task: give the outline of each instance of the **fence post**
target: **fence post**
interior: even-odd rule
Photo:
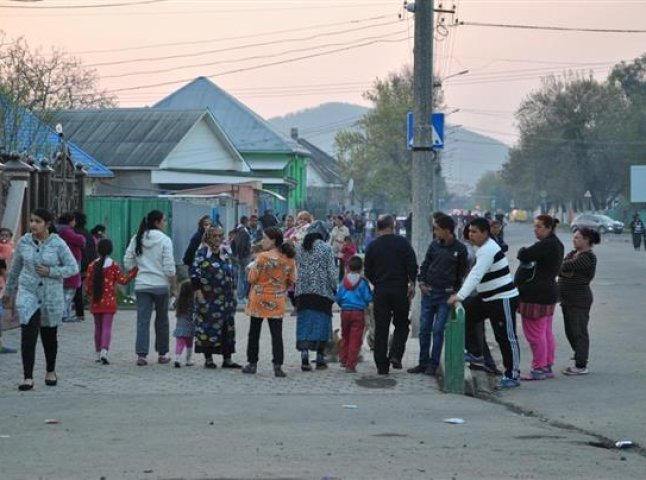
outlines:
[[[444,392],[451,393],[464,394],[464,353],[465,331],[465,310],[459,302],[451,311],[450,317],[445,329],[445,360],[444,383]]]

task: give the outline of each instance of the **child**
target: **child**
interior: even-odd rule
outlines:
[[[345,236],[344,243],[341,249],[341,257],[344,269],[344,272],[348,270],[348,264],[350,259],[357,254],[357,249],[355,245],[352,240],[351,236]]]
[[[2,338],[2,322],[4,314],[4,305],[0,301],[0,354],[16,353],[16,350],[12,348],[4,346]],[[7,263],[4,259],[0,258],[0,298],[3,298],[6,279]]]
[[[7,267],[11,264],[11,260],[14,252],[14,245],[12,240],[13,234],[9,228],[3,227],[0,230],[0,259],[5,260]]]
[[[90,301],[90,312],[94,315],[95,331],[95,349],[97,357],[96,362],[100,362],[105,365],[109,365],[108,352],[110,347],[113,318],[117,310],[117,297],[116,290],[117,284],[127,285],[136,276],[138,269],[134,268],[124,275],[119,265],[109,257],[113,250],[112,242],[108,239],[102,239],[98,242],[97,249],[99,257],[88,266],[86,292]]]
[[[362,343],[365,324],[364,312],[372,300],[372,294],[368,282],[362,275],[363,262],[361,258],[355,255],[348,262],[349,273],[345,275],[337,290],[336,301],[341,308],[341,317],[342,337],[339,355],[341,366],[345,366],[345,371],[349,373],[356,373],[356,366]]]
[[[186,366],[192,366],[193,339],[195,332],[195,327],[192,318],[194,299],[194,293],[192,285],[189,280],[185,280],[180,284],[178,297],[176,307],[176,327],[172,335],[176,338],[175,360],[174,364],[175,368],[181,368],[180,362],[181,356],[186,347]]]

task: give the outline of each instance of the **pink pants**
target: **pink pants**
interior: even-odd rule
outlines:
[[[532,351],[533,358],[532,361],[532,369],[539,369],[554,364],[555,348],[555,343],[552,329],[553,315],[532,319],[522,318],[523,331]]]
[[[193,337],[176,337],[176,345],[175,354],[178,355],[182,355],[183,352],[185,348],[192,349],[193,345]]]
[[[95,347],[95,352],[100,352],[102,349],[109,350],[111,342],[112,327],[113,323],[114,313],[104,313],[102,314],[94,314],[95,331],[94,335]]]

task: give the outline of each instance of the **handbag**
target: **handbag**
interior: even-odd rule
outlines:
[[[530,262],[521,262],[518,268],[515,273],[514,278],[514,283],[517,287],[521,287],[529,283],[534,280],[536,272],[536,264],[535,260]]]

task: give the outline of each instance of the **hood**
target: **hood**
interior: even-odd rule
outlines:
[[[142,243],[144,247],[149,248],[154,246],[163,242],[166,237],[164,233],[156,229],[151,230],[147,230],[144,234],[142,238]]]
[[[359,284],[361,280],[361,274],[357,273],[348,273],[344,278],[343,282],[343,286],[348,290],[352,290],[356,288]]]

